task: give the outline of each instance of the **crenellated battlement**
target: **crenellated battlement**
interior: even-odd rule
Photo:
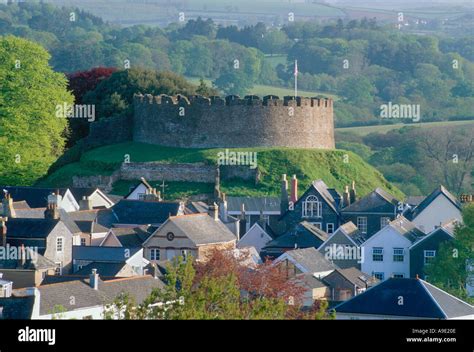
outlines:
[[[159,105],[182,106],[198,105],[199,106],[281,106],[331,108],[333,107],[333,100],[329,98],[307,97],[295,96],[286,96],[281,99],[277,96],[273,95],[268,95],[262,98],[255,95],[248,95],[243,98],[236,95],[230,95],[223,98],[219,96],[212,96],[208,98],[203,96],[197,95],[187,97],[182,95],[172,96],[163,94],[156,96],[149,94],[137,94],[133,96],[135,104],[154,104]]]
[[[285,147],[330,149],[335,148],[333,118],[333,99],[311,97],[313,98],[286,96],[282,99],[277,96],[269,95],[262,98],[252,95],[241,97],[234,95],[225,97],[213,96],[209,98],[197,95],[188,97],[181,95],[174,96],[162,95],[154,96],[149,94],[143,95],[134,95],[133,140],[138,142],[184,148],[227,148],[250,147]]]

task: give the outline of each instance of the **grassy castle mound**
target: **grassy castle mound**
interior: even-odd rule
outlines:
[[[280,191],[280,182],[282,173],[290,175],[296,174],[299,180],[299,191],[303,192],[313,180],[322,179],[329,186],[341,191],[355,179],[358,193],[361,197],[379,186],[397,197],[403,198],[403,193],[387,181],[383,175],[352,152],[341,150],[327,150],[280,148],[261,148],[251,148],[229,149],[229,151],[257,152],[257,168],[261,174],[261,179],[257,185],[253,182],[236,179],[223,181],[221,186],[223,192],[230,196],[278,196]],[[47,187],[63,187],[72,186],[72,176],[111,175],[129,155],[130,162],[199,163],[216,164],[217,156],[224,149],[187,149],[167,147],[133,142],[127,142],[93,149],[82,154],[79,161],[65,165],[51,173],[36,185]],[[166,182],[165,195],[166,199],[180,198],[203,193],[212,193],[213,184],[190,182]],[[123,195],[127,194],[130,186],[137,182],[129,181],[117,181],[114,185],[113,194]],[[160,185],[162,180],[149,180],[152,185]]]

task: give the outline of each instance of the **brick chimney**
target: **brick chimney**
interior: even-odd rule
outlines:
[[[99,276],[97,272],[97,269],[92,269],[92,271],[89,277],[89,281],[90,287],[94,289],[94,290],[98,290]]]
[[[291,180],[291,190],[290,201],[294,204],[297,202],[298,198],[298,181],[296,175],[293,175],[292,179]]]
[[[222,200],[219,207],[221,219],[224,221],[222,222],[227,222],[228,216],[228,205],[225,193],[222,193]]]
[[[4,197],[2,200],[3,214],[2,214],[4,217],[15,218],[16,216],[15,210],[13,206],[13,200],[8,192],[4,190]]]
[[[350,202],[352,205],[355,201],[356,203],[357,198],[355,185],[355,181],[352,181],[352,186],[350,192]]]
[[[213,217],[214,221],[218,221],[219,219],[219,206],[215,203],[211,204],[213,205],[209,205],[208,210],[208,214],[212,219]]]
[[[285,213],[288,209],[289,203],[288,186],[287,175],[283,173],[282,177],[281,190],[280,210],[281,214]]]
[[[44,213],[45,220],[46,219],[58,219],[60,218],[59,207],[59,201],[61,200],[61,196],[58,194],[52,193],[52,194],[48,196],[48,202],[47,207]]]
[[[343,194],[343,206],[346,207],[350,205],[351,204],[350,199],[349,186],[346,185],[345,188],[345,190]]]
[[[240,220],[239,224],[240,226],[239,233],[243,235],[242,236],[247,232],[246,225],[246,216],[245,207],[244,203],[241,204],[240,215]]]
[[[6,217],[0,217],[0,223],[1,243],[2,247],[4,247],[5,249],[7,242],[7,228],[6,223],[8,220],[8,218]]]
[[[79,202],[80,210],[92,210],[93,208],[92,200],[88,196],[84,196]]]

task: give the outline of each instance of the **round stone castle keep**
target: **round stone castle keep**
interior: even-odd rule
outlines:
[[[275,96],[265,96],[262,100],[257,96],[247,96],[243,99],[236,96],[228,96],[224,99],[219,97],[206,98],[201,96],[186,97],[179,95],[175,97],[164,95],[155,96],[149,95],[134,95],[133,140],[137,142],[184,148],[225,148],[248,147],[285,147],[331,149],[335,148],[333,113],[333,103],[331,99],[318,98],[286,97],[282,100]]]

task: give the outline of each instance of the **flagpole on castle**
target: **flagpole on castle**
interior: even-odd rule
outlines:
[[[297,96],[297,79],[298,73],[297,60],[295,60],[294,71],[295,88],[295,100]]]

